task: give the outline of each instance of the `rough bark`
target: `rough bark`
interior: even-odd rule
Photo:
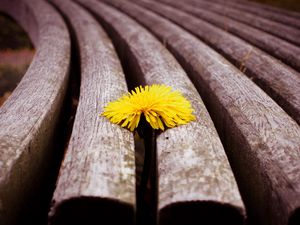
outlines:
[[[135,207],[135,167],[133,134],[127,130],[111,122],[100,115],[107,103],[116,100],[128,91],[122,67],[112,44],[105,32],[95,19],[85,9],[70,1],[60,0],[53,1],[66,17],[76,36],[77,43],[80,51],[81,79],[79,102],[70,141],[63,160],[55,192],[53,197],[54,205],[50,214],[51,224],[95,224],[99,223],[112,224],[133,224]]]
[[[148,28],[152,32],[170,49],[188,73],[203,98],[208,108],[220,135],[235,173],[249,216],[258,224],[270,224],[274,225],[293,224],[291,220],[299,221],[300,195],[300,128],[281,108],[246,76],[235,68],[222,57],[200,41],[177,26],[149,11],[136,5],[123,1],[110,1],[111,4],[125,12]]]
[[[13,224],[19,222],[27,208],[32,205],[34,199],[42,198],[38,194],[51,169],[48,163],[53,153],[53,138],[63,101],[68,81],[68,74],[70,55],[70,42],[67,28],[59,15],[53,9],[50,5],[44,2],[36,0],[30,1],[2,1],[0,5],[1,10],[9,14],[17,20],[29,34],[36,48],[36,53],[30,66],[20,83],[9,98],[0,109],[0,218],[1,224]]]
[[[183,70],[172,56],[160,42],[148,32],[134,21],[125,15],[102,3],[91,0],[90,1],[79,1],[93,11],[99,20],[104,24],[113,40],[117,43],[124,60],[126,59],[132,76],[140,76],[137,81],[147,84],[166,84],[183,93],[191,102],[195,110],[196,120],[186,125],[167,130],[159,135],[156,140],[158,171],[158,207],[160,224],[176,224],[184,218],[189,217],[193,225],[205,220],[206,212],[211,222],[216,218],[221,219],[221,215],[226,211],[229,216],[222,219],[232,224],[242,224],[244,210],[234,178],[222,146],[210,117],[197,91]],[[176,215],[163,209],[168,208],[175,208],[185,204],[186,210]],[[189,211],[189,209],[204,209],[202,214],[201,211]],[[204,207],[210,204],[216,207]]]

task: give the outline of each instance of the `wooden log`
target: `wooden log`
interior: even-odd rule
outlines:
[[[204,8],[207,10],[212,11],[221,15],[226,16],[235,20],[249,25],[269,33],[273,35],[281,38],[298,46],[300,45],[300,30],[296,28],[292,27],[267,19],[261,17],[257,17],[257,16],[250,13],[244,12],[223,4],[218,4],[218,3],[201,0],[192,2],[195,3],[195,7],[199,7]]]
[[[202,20],[196,18],[166,5],[155,2],[141,0],[139,2],[180,25],[203,40],[231,61],[244,72],[265,91],[294,119],[300,124],[300,89],[298,88],[300,85],[300,74],[267,54],[242,40]],[[164,0],[162,1],[169,2],[168,0]]]
[[[179,224],[189,217],[187,224],[198,224],[205,221],[225,221],[231,224],[243,224],[244,210],[237,187],[223,148],[209,115],[197,91],[181,67],[161,43],[142,27],[127,16],[104,4],[93,0],[79,1],[96,15],[108,31],[111,37],[121,50],[119,54],[129,68],[128,73],[140,77],[138,81],[147,84],[164,84],[182,92],[186,98],[190,100],[195,111],[196,120],[186,125],[167,130],[159,135],[156,140],[158,173],[158,198],[159,224]],[[179,207],[185,209],[175,215],[171,212]],[[143,224],[148,222],[143,220]]]
[[[62,224],[123,224],[134,224],[135,200],[135,166],[133,133],[111,122],[100,115],[107,103],[117,99],[128,91],[123,70],[110,40],[98,22],[84,9],[71,1],[61,0],[52,0],[65,16],[76,38],[80,53],[81,77],[79,103],[69,144],[64,157],[53,199],[54,204],[49,215],[51,224],[57,225]]]
[[[24,223],[23,217],[26,212],[36,204],[41,205],[41,189],[45,188],[43,185],[49,178],[51,168],[50,161],[51,157],[55,154],[53,147],[54,139],[54,134],[67,87],[70,56],[70,43],[68,31],[62,19],[50,5],[42,1],[35,0],[29,1],[11,0],[13,1],[1,1],[0,7],[4,12],[9,14],[17,20],[29,34],[36,48],[36,53],[31,64],[23,78],[10,97],[0,109],[0,218],[1,224],[17,224]]]
[[[273,8],[267,7],[267,5],[263,5],[255,2],[245,1],[231,1],[213,0],[213,2],[219,3],[223,5],[224,4],[230,7],[241,11],[248,12],[257,16],[265,18],[274,21],[284,24],[288,26],[294,27],[299,29],[300,27],[300,17],[296,19],[294,15],[293,17],[293,12],[289,11],[283,11],[286,13],[282,13],[282,10],[277,11]],[[300,15],[296,13],[295,15]],[[291,14],[292,12],[292,15],[288,15]]]
[[[245,203],[249,217],[253,219],[256,224],[270,224],[274,225],[295,224],[299,221],[300,195],[300,127],[269,97],[248,78],[229,63],[225,59],[199,40],[171,22],[137,5],[124,1],[112,1],[108,2],[121,10],[142,24],[159,38],[171,51],[188,73],[203,98],[213,119],[224,145]]]
[[[265,32],[234,20],[216,13],[207,11],[200,7],[192,6],[198,4],[191,1],[180,2],[172,1],[162,1],[183,11],[187,12],[216,26],[239,37],[257,47],[265,51],[274,56],[282,61],[286,64],[291,66],[299,72],[300,70],[300,48],[284,40]]]

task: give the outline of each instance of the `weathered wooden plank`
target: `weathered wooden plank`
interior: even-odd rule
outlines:
[[[251,2],[247,0],[243,1],[250,5],[257,6],[266,10],[267,11],[274,12],[292,17],[299,19],[300,19],[300,13],[298,12],[285,9],[269,5],[270,4],[264,4],[256,2]]]
[[[108,102],[115,100],[120,97],[128,91],[123,71],[113,46],[105,32],[95,19],[84,9],[71,1],[61,0],[53,0],[54,4],[61,10],[68,20],[76,38],[80,53],[81,74],[80,97],[70,141],[62,165],[53,199],[54,203],[50,215],[50,224],[97,224],[101,223],[108,224],[134,224],[135,198],[135,167],[133,134],[117,125],[111,123],[105,118],[99,116]]]
[[[211,2],[216,2],[221,4],[224,5],[224,4],[228,6],[239,10],[242,11],[248,12],[255,15],[281,23],[285,24],[285,25],[294,27],[299,28],[300,28],[300,18],[296,18],[287,14],[291,13],[289,12],[282,13],[282,11],[278,11],[276,12],[273,7],[271,10],[273,9],[273,11],[271,11],[269,6],[268,8],[267,5],[263,5],[255,2],[245,1],[230,1],[214,0]]]
[[[284,40],[265,32],[234,20],[216,13],[207,11],[200,7],[192,6],[193,2],[191,1],[180,2],[172,1],[162,1],[177,8],[181,10],[196,16],[214,25],[243,39],[274,56],[282,61],[288,65],[292,66],[296,70],[300,71],[300,48]]]
[[[199,7],[204,8],[207,10],[212,11],[221,15],[226,16],[235,20],[249,25],[279,37],[299,46],[300,44],[300,30],[296,28],[287,26],[283,24],[260,17],[258,17],[250,13],[244,12],[226,5],[202,0],[193,1],[195,7]]]
[[[196,18],[166,5],[151,1],[141,1],[138,2],[166,17],[183,27],[203,40],[231,61],[250,77],[263,89],[293,118],[300,124],[300,89],[298,88],[300,85],[300,77],[299,73],[260,50],[240,39],[202,20]],[[166,2],[172,2],[167,0],[162,0]]]
[[[53,153],[54,133],[58,120],[68,81],[68,74],[70,55],[70,43],[68,31],[62,19],[53,9],[50,5],[42,1],[35,0],[27,1],[11,0],[13,1],[1,1],[0,8],[20,22],[23,27],[29,34],[36,48],[36,54],[29,68],[20,83],[9,98],[0,109],[0,218],[1,224],[13,224],[21,222],[25,211],[32,206],[34,201],[42,198],[37,194],[40,193],[41,186],[49,177],[49,172],[52,168],[48,163]]]
[[[180,63],[187,71],[200,93],[213,118],[221,137],[236,177],[247,208],[248,215],[254,220],[255,224],[270,224],[274,225],[293,224],[299,223],[300,191],[300,128],[282,109],[247,77],[231,65],[221,56],[208,47],[196,38],[177,26],[149,11],[137,5],[124,1],[108,1],[115,6],[125,12],[145,26],[159,38],[174,54]]]
[[[130,64],[130,74],[142,77],[146,84],[166,84],[183,93],[191,102],[194,108],[197,120],[186,125],[166,130],[157,137],[158,183],[158,207],[160,224],[178,224],[177,218],[181,220],[189,216],[192,225],[205,221],[205,213],[213,215],[219,220],[224,212],[228,213],[227,217],[221,219],[232,224],[241,224],[243,220],[243,207],[235,181],[220,141],[207,111],[199,95],[183,70],[172,56],[161,43],[137,23],[122,13],[97,1],[80,1],[98,16],[99,20],[105,24],[112,38],[122,50],[121,56]],[[166,211],[184,205],[185,210],[169,218],[171,211]],[[196,210],[203,209],[203,213]],[[214,205],[211,209],[208,205]],[[196,211],[188,211],[192,208]]]

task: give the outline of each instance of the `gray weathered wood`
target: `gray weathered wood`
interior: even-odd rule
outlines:
[[[300,15],[300,14],[294,13],[290,11],[279,10],[279,11],[274,8],[271,8],[266,5],[263,5],[255,2],[245,1],[231,1],[213,0],[213,2],[217,2],[223,5],[224,4],[236,9],[254,14],[254,15],[262,17],[278,22],[285,24],[285,25],[295,27],[299,29],[300,27],[300,17],[295,19],[295,15]]]
[[[250,217],[258,224],[286,225],[294,214],[295,221],[299,221],[300,191],[300,127],[269,97],[248,78],[219,55],[196,38],[177,26],[149,11],[136,5],[123,1],[108,1],[115,6],[125,12],[148,28],[152,32],[169,48],[187,71],[203,98],[213,118],[222,139],[236,177]]]
[[[181,10],[196,16],[214,25],[243,39],[274,56],[299,71],[300,71],[300,47],[294,45],[282,39],[260,30],[250,26],[213,12],[208,11],[201,7],[194,7],[188,3],[194,4],[193,1],[186,0],[185,2],[173,1],[163,1]],[[193,5],[199,4],[198,6],[202,6],[198,2]]]
[[[80,97],[70,141],[63,161],[53,199],[54,203],[50,215],[51,224],[129,224],[134,224],[135,198],[135,167],[133,134],[120,126],[112,123],[100,115],[107,103],[116,100],[128,91],[123,71],[113,46],[105,32],[95,19],[84,9],[71,1],[61,0],[52,0],[68,19],[75,33],[80,53],[81,75]]]
[[[0,224],[15,224],[22,217],[27,208],[31,206],[33,201],[42,196],[33,196],[38,194],[41,184],[46,180],[50,170],[49,160],[53,154],[53,139],[54,133],[58,120],[68,81],[68,74],[70,55],[70,43],[68,31],[62,19],[53,9],[50,5],[42,1],[36,0],[26,1],[9,0],[5,1],[1,1],[0,9],[9,14],[17,20],[29,34],[36,48],[36,53],[30,66],[20,83],[9,98],[0,109]]]
[[[242,40],[202,20],[196,18],[166,5],[151,1],[137,1],[180,25],[203,40],[235,64],[250,77],[263,89],[293,118],[300,124],[300,89],[298,88],[300,85],[300,73],[294,70],[272,57]],[[167,2],[171,2],[168,0],[161,0]]]
[[[267,19],[261,17],[257,17],[257,16],[250,13],[244,12],[226,5],[202,0],[193,1],[196,5],[196,6],[204,8],[206,10],[212,11],[224,16],[226,16],[235,20],[249,25],[279,37],[299,46],[300,44],[300,30],[296,28],[287,26],[283,24]]]
[[[110,31],[112,37],[118,44],[119,48],[124,49],[129,48],[122,54],[133,68],[130,72],[138,76],[142,76],[147,84],[166,84],[183,93],[191,102],[195,110],[196,120],[186,125],[167,130],[157,137],[158,183],[158,209],[160,213],[167,207],[175,208],[179,205],[186,205],[186,211],[166,220],[166,215],[159,213],[161,224],[165,224],[172,221],[172,225],[177,223],[176,218],[185,218],[190,215],[191,224],[199,224],[205,215],[199,211],[188,212],[193,205],[197,209],[203,209],[203,211],[220,219],[219,215],[226,211],[228,212],[228,218],[222,218],[226,221],[232,224],[241,224],[244,216],[243,205],[231,170],[226,157],[225,153],[209,115],[200,97],[195,88],[181,67],[161,43],[143,28],[130,18],[114,9],[96,1],[91,0],[80,2],[94,12],[107,26]],[[205,208],[205,204],[212,204],[216,206],[215,208]]]

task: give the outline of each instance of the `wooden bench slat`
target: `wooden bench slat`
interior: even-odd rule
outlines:
[[[257,16],[250,13],[240,11],[222,4],[223,5],[212,2],[200,0],[195,3],[203,8],[203,7],[207,10],[215,12],[221,15],[226,16],[235,20],[249,25],[279,37],[292,43],[299,46],[300,44],[300,30],[296,28],[287,26],[283,24],[263,18]]]
[[[283,110],[248,78],[235,68],[222,57],[193,36],[174,24],[139,6],[125,1],[107,1],[111,4],[125,12],[145,26],[159,38],[173,53],[188,73],[199,91],[209,110],[221,137],[237,179],[247,209],[248,215],[258,223],[263,224],[272,224],[280,225],[288,223],[293,213],[299,213],[300,204],[300,128]]]
[[[51,166],[48,162],[54,154],[53,149],[53,139],[64,97],[67,87],[70,56],[70,42],[67,28],[61,18],[50,5],[42,1],[35,0],[27,1],[1,1],[0,9],[9,14],[19,21],[24,28],[29,34],[36,48],[36,53],[31,64],[23,78],[8,100],[4,104],[0,109],[0,218],[1,224],[14,224],[22,221],[23,216],[36,200],[40,202],[41,185],[46,182],[49,177]]]
[[[265,32],[258,29],[213,12],[208,11],[203,9],[200,2],[195,2],[191,1],[180,2],[172,1],[162,1],[168,4],[181,10],[191,14],[212,24],[245,40],[263,50],[276,57],[285,63],[300,71],[300,48],[282,39]],[[196,4],[199,7],[195,7]]]
[[[236,9],[243,11],[248,12],[257,16],[258,16],[278,22],[282,23],[286,25],[298,28],[300,28],[300,14],[294,13],[290,11],[284,13],[284,11],[273,8],[268,7],[267,5],[263,5],[255,2],[245,1],[231,1],[213,0],[213,2],[224,4],[224,3],[229,6]]]
[[[81,80],[79,102],[70,141],[63,161],[57,185],[53,198],[55,203],[50,214],[51,224],[93,224],[97,223],[112,224],[133,224],[134,220],[135,202],[135,166],[133,133],[99,116],[108,102],[116,100],[128,91],[121,65],[110,40],[100,25],[88,12],[78,5],[70,1],[62,0],[53,0],[54,4],[61,10],[71,25],[79,47],[81,70]]]
[[[294,17],[295,18],[300,19],[300,13],[296,11],[293,11],[277,7],[266,4],[262,4],[257,2],[251,2],[246,0],[247,4],[252,5],[265,9],[266,11],[275,12],[281,14],[286,15],[290,17]]]
[[[196,18],[166,5],[151,1],[144,1],[140,0],[138,3],[142,4],[175,22],[203,40],[231,61],[233,62],[259,85],[263,89],[300,125],[300,89],[298,88],[300,85],[300,74],[294,70],[272,57],[242,40],[202,20]],[[168,0],[162,0],[168,2]]]
[[[123,56],[133,68],[130,73],[138,76],[142,76],[147,84],[164,84],[172,86],[176,90],[181,91],[191,102],[194,108],[197,120],[186,125],[167,130],[158,136],[156,144],[157,148],[158,172],[158,207],[160,224],[167,224],[171,222],[177,225],[176,218],[186,218],[188,214],[193,220],[193,224],[198,224],[206,214],[195,211],[189,213],[187,210],[164,222],[166,215],[162,214],[164,208],[184,204],[188,210],[191,205],[200,208],[208,202],[215,205],[215,207],[204,209],[209,215],[215,214],[217,218],[225,211],[228,210],[228,218],[222,218],[230,223],[241,224],[243,219],[243,207],[235,181],[224,151],[213,124],[198,93],[183,70],[172,56],[159,41],[134,21],[120,12],[102,3],[93,0],[79,1],[93,12],[105,26],[122,51]]]

